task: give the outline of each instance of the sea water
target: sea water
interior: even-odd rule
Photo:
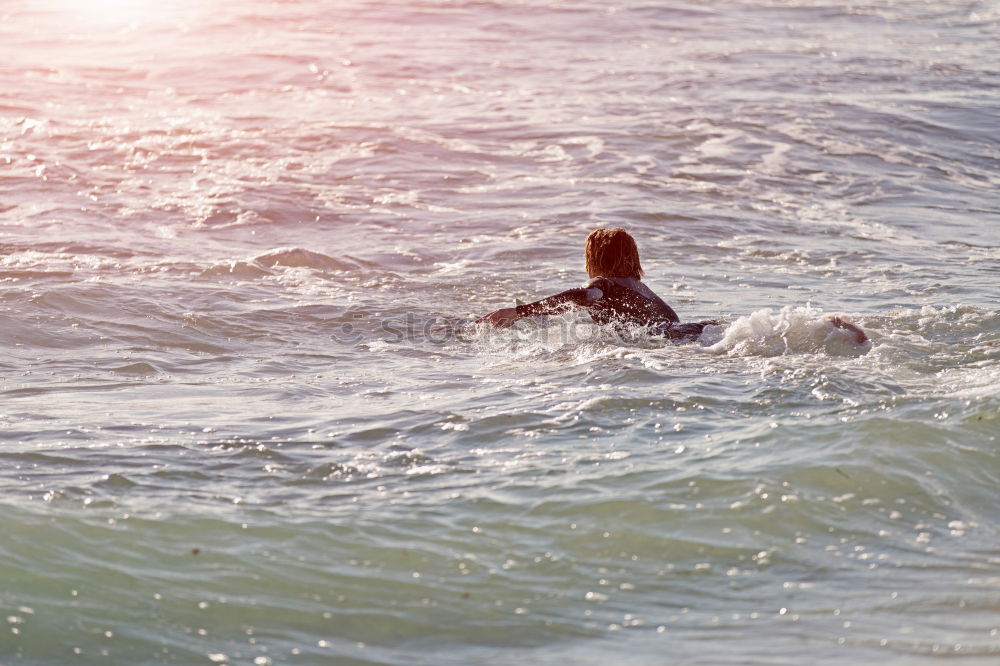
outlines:
[[[994,0],[735,1],[377,0],[24,0],[0,8],[0,664],[919,664],[959,657],[964,665],[1000,661],[1000,205],[1000,5]],[[623,226],[638,238],[647,284],[688,320],[722,319],[695,343],[680,345],[638,332],[603,331],[580,312],[521,322],[504,332],[473,323],[476,316],[581,284],[585,235],[596,226]],[[861,346],[823,319],[836,312],[864,327],[871,341]]]

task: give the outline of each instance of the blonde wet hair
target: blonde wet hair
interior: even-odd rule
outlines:
[[[621,227],[609,229],[599,228],[591,232],[586,239],[585,252],[585,267],[590,277],[624,277],[639,280],[644,273],[640,263],[637,245],[633,237]]]

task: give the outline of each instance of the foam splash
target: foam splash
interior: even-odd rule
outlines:
[[[567,312],[560,315],[522,319],[508,329],[496,328],[487,323],[481,322],[466,326],[463,331],[463,338],[485,354],[508,360],[526,360],[539,357],[556,357],[579,362],[581,354],[585,354],[595,346],[605,348],[616,340],[617,336],[576,313]]]
[[[852,332],[838,327],[829,321],[823,312],[810,306],[785,306],[778,311],[763,309],[739,318],[725,329],[721,327],[707,327],[699,341],[709,352],[734,356],[775,356],[787,354],[814,353],[824,353],[835,356],[855,356],[867,352],[871,347],[870,341],[858,345]]]

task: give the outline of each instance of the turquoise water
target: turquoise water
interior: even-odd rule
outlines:
[[[999,6],[996,2],[741,3],[549,2],[186,2],[38,0],[0,7],[0,611],[0,664],[794,664],[995,663],[1000,655],[1000,458],[1000,319],[996,307],[1000,273]],[[693,345],[604,331],[576,313],[491,331],[471,323],[480,314],[582,283],[582,242],[593,227],[619,225],[637,236],[649,285],[687,320],[725,319]],[[822,319],[839,312],[866,328],[872,342],[859,346]]]

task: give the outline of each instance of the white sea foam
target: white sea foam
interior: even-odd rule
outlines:
[[[749,315],[740,317],[721,332],[718,327],[710,327],[702,334],[701,343],[714,353],[742,356],[773,356],[788,354],[823,352],[835,356],[853,356],[867,351],[871,346],[871,341],[861,344],[856,342],[854,333],[835,326],[821,310],[808,306],[785,306],[779,310],[763,309],[755,311]]]

